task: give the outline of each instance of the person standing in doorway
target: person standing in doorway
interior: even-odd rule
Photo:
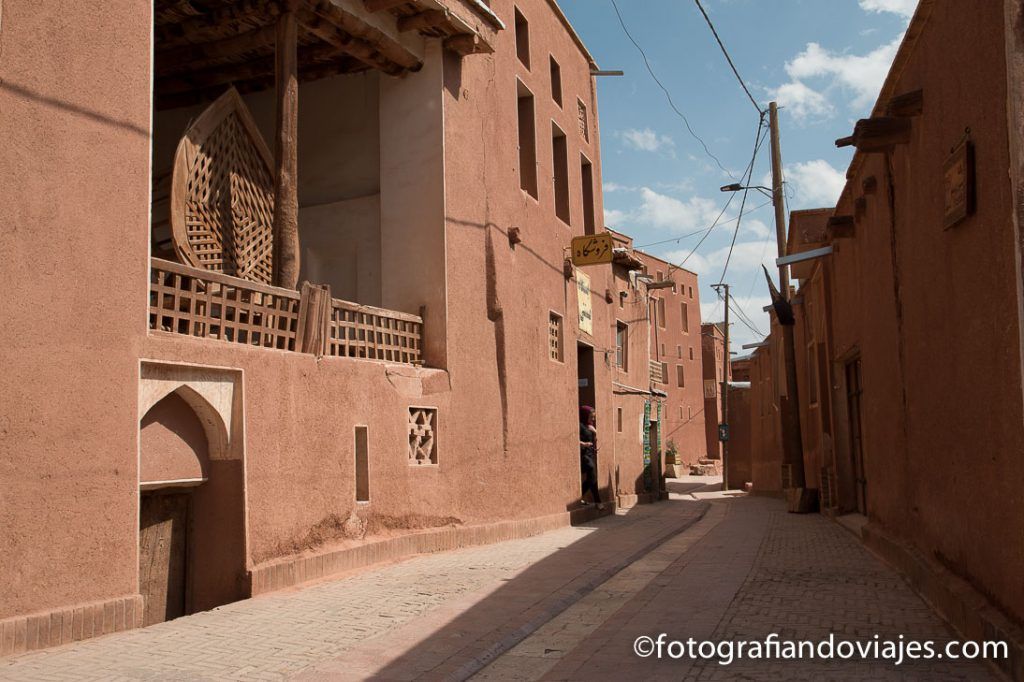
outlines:
[[[588,504],[585,498],[588,491],[590,492],[593,500],[599,510],[603,510],[604,506],[601,501],[597,481],[597,470],[596,466],[597,446],[596,414],[594,408],[587,406],[581,406],[579,411],[580,417],[580,458],[582,489],[581,504]]]

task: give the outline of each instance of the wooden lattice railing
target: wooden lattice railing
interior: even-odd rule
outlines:
[[[149,313],[149,330],[159,331],[269,348],[411,364],[422,364],[422,317],[333,299],[329,308],[324,308],[323,324],[327,332],[322,341],[302,338],[303,330],[316,327],[320,320],[312,323],[308,318],[320,309],[307,306],[299,292],[241,279],[153,257],[151,262]]]
[[[667,383],[667,368],[666,364],[655,360],[649,360],[649,372],[651,381],[662,384]]]

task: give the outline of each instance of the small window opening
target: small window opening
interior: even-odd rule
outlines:
[[[356,502],[370,502],[368,459],[368,427],[364,426],[355,426],[355,468]]]
[[[555,213],[565,223],[570,223],[568,164],[568,149],[566,135],[552,122],[553,178]]]
[[[518,8],[517,6],[514,10],[514,24],[516,48],[518,59],[527,69],[530,69],[530,48],[529,25],[527,21]]]
[[[550,57],[550,71],[551,89],[552,99],[561,109],[562,105],[562,88],[560,71],[560,67],[557,61],[552,57]]]
[[[534,97],[521,81],[517,81],[518,105],[518,130],[520,183],[522,189],[536,199],[538,194]]]

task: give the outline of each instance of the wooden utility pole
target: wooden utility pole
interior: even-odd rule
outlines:
[[[784,320],[778,315],[783,334],[786,390],[785,395],[780,397],[781,428],[783,445],[783,466],[789,468],[790,488],[800,491],[795,494],[797,500],[802,499],[805,482],[795,354],[794,327],[791,314]],[[769,116],[771,143],[771,160],[773,199],[777,236],[778,258],[786,256],[787,247],[780,139],[779,134],[777,104],[772,101],[769,106]],[[790,307],[790,279],[787,265],[779,265],[780,294],[784,306]],[[798,511],[791,503],[789,511]]]
[[[721,383],[722,411],[722,423],[725,428],[725,437],[722,442],[723,490],[729,490],[728,463],[729,439],[731,435],[729,427],[729,384],[731,364],[730,337],[730,292],[730,285],[726,284],[715,285],[716,291],[720,285],[724,290],[725,311],[724,322],[724,344],[723,379]]]
[[[298,228],[297,153],[298,122],[297,37],[296,1],[289,0],[277,22],[275,73],[276,90],[275,181],[273,227],[273,257],[274,285],[294,290],[298,282],[300,261]]]

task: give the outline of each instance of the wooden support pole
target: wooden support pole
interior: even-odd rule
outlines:
[[[790,467],[792,488],[797,490],[796,495],[802,497],[805,484],[802,439],[798,394],[793,321],[780,319],[783,337],[786,394],[780,398],[780,410],[783,451],[783,464]],[[785,257],[787,248],[782,173],[781,148],[776,102],[771,102],[769,106],[769,115],[771,143],[771,161],[778,253],[780,259]],[[790,281],[788,265],[782,263],[779,267],[780,293],[783,302],[790,302]],[[791,503],[790,511],[797,511]]]
[[[274,250],[274,284],[283,288],[294,289],[298,282],[300,262],[298,227],[297,158],[298,79],[297,74],[297,23],[294,3],[278,18],[275,72],[276,86],[275,187],[275,198],[273,224]]]

